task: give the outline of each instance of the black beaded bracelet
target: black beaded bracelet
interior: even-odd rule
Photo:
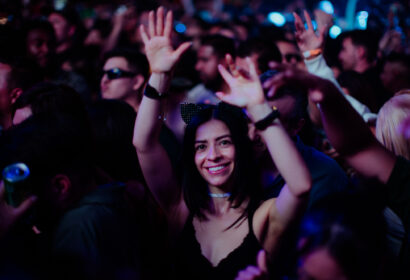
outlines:
[[[147,84],[145,89],[144,91],[144,95],[149,98],[159,100],[164,98],[168,95],[164,93],[159,93],[156,89],[148,84]]]
[[[270,125],[271,125],[274,120],[280,116],[279,111],[274,107],[272,112],[267,115],[266,117],[261,120],[260,120],[254,124],[256,129],[259,130],[263,131],[264,130]]]

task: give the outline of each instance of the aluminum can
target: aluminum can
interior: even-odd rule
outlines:
[[[5,196],[6,202],[14,207],[16,207],[20,205],[22,201],[32,194],[32,191],[28,183],[28,179],[30,174],[30,171],[27,165],[23,163],[15,163],[5,167],[2,174],[5,188]]]

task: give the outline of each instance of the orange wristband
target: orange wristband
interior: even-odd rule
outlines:
[[[303,52],[303,57],[307,60],[311,59],[316,57],[322,53],[322,50],[320,48],[316,48],[318,49],[315,49]]]

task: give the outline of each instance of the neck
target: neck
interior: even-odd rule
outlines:
[[[8,114],[4,115],[0,115],[0,125],[4,130],[9,129],[12,125],[12,121],[11,114]]]
[[[362,60],[358,62],[355,67],[354,70],[355,71],[359,73],[362,73],[368,70],[371,66],[371,64],[365,60]]]
[[[124,100],[127,104],[131,106],[136,111],[134,112],[138,112],[139,107],[140,103],[137,99],[136,96],[138,94],[135,94],[135,96],[129,97]]]
[[[209,186],[210,202],[210,211],[216,215],[220,215],[226,213],[231,207],[232,203],[233,202],[229,201],[230,195],[230,189],[232,188],[227,187],[223,188],[211,186]]]
[[[210,206],[209,208],[211,213],[217,216],[219,216],[227,213],[232,207],[232,202],[229,201],[229,197],[224,197],[222,198],[211,198],[210,201]]]

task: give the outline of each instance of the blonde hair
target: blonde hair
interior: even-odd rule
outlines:
[[[386,102],[379,111],[376,126],[376,137],[385,147],[396,155],[402,156],[409,160],[410,160],[410,140],[405,138],[399,131],[398,129],[400,125],[410,114],[410,94],[405,94],[398,95],[393,97]]]

